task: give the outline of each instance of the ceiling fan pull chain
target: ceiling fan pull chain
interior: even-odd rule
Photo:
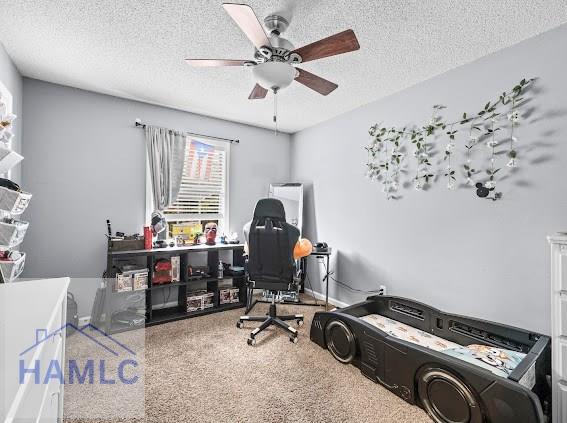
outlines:
[[[274,97],[274,109],[273,120],[275,129],[274,132],[276,136],[278,135],[278,131],[277,112],[277,97],[278,89],[276,88],[273,89]]]

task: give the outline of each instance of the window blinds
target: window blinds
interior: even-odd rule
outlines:
[[[203,219],[220,220],[225,218],[227,180],[227,158],[228,143],[213,143],[199,140],[191,137],[187,137],[188,146],[185,150],[185,156],[182,180],[179,195],[175,202],[164,211],[169,220],[199,220]]]

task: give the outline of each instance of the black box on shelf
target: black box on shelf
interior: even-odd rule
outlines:
[[[227,270],[226,268],[225,274],[228,276],[240,277],[245,275],[245,271],[244,267],[238,266],[229,266]]]
[[[196,280],[200,279],[209,278],[211,277],[209,270],[207,266],[193,266],[189,265],[188,267],[187,265],[187,278],[190,280]]]
[[[144,238],[140,239],[135,239],[113,240],[108,240],[108,251],[117,251],[140,250],[144,250]]]

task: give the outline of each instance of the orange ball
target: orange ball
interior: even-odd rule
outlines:
[[[312,243],[307,239],[305,238],[300,238],[297,242],[294,248],[293,254],[295,260],[310,255],[313,249]]]

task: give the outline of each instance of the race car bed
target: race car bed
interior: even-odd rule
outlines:
[[[548,417],[550,390],[548,379],[550,372],[550,339],[546,336],[496,323],[445,313],[421,303],[400,297],[374,296],[361,303],[331,312],[317,312],[313,319],[310,336],[312,341],[329,350],[336,359],[343,363],[353,363],[370,379],[381,384],[411,404],[420,405],[437,423],[545,423]]]

